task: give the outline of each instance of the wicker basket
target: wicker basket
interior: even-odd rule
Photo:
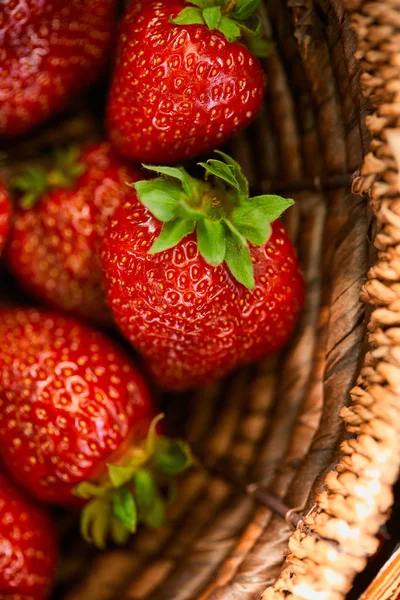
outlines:
[[[233,143],[233,151],[243,164],[256,192],[272,190],[295,197],[296,205],[288,214],[287,223],[298,248],[308,286],[307,305],[293,340],[283,354],[244,369],[223,382],[190,395],[161,399],[167,410],[170,428],[188,439],[207,463],[208,470],[192,470],[181,483],[179,504],[170,512],[168,524],[156,532],[141,530],[128,547],[97,553],[79,540],[74,516],[62,518],[63,558],[54,600],[225,600],[276,599],[341,600],[378,546],[375,534],[387,517],[392,501],[391,487],[397,477],[400,459],[400,205],[398,167],[400,160],[400,0],[348,0],[346,10],[341,0],[264,0],[263,15],[266,33],[276,48],[265,63],[269,86],[263,111],[257,121]],[[213,471],[222,461],[243,482],[257,482],[304,516],[295,530],[281,517]],[[68,131],[72,138],[92,133],[91,123],[81,130],[78,120]]]

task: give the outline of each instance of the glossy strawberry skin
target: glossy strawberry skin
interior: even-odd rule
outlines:
[[[1,178],[0,179],[0,255],[4,248],[7,239],[10,223],[10,219],[11,205],[9,196],[7,191]]]
[[[120,152],[138,162],[168,164],[179,162],[220,146],[253,118],[261,106],[264,90],[264,75],[259,62],[242,44],[229,42],[221,33],[210,30],[203,25],[176,26],[169,21],[170,16],[177,16],[186,5],[184,0],[161,0],[148,2],[131,3],[122,22],[120,33],[120,46],[108,103],[108,128],[111,141]]]
[[[104,475],[107,463],[116,461],[125,451],[131,442],[145,437],[153,415],[153,408],[144,382],[126,354],[114,342],[95,330],[73,319],[50,312],[32,309],[0,309],[0,453],[7,468],[14,478],[34,496],[43,501],[69,506],[77,505],[77,499],[73,494],[73,488],[82,481],[95,480]]]
[[[303,302],[304,286],[294,248],[283,225],[277,221],[272,224],[272,236],[265,246],[250,246],[256,285],[254,290],[249,290],[233,279],[225,264],[216,268],[209,266],[199,254],[193,233],[187,236],[172,249],[154,255],[148,253],[162,226],[137,199],[133,194],[129,201],[118,208],[110,222],[101,247],[101,258],[109,304],[123,334],[145,357],[149,370],[161,387],[172,390],[185,390],[202,384],[206,381],[220,378],[241,364],[254,361],[278,349],[288,340]]]
[[[54,575],[57,556],[57,550],[56,537],[53,524],[45,509],[29,498],[0,470],[0,513],[1,517],[0,526],[0,600],[45,600],[48,596]]]
[[[45,304],[101,325],[109,325],[113,322],[106,303],[101,281],[101,275],[98,260],[98,245],[108,219],[129,191],[128,183],[144,177],[139,170],[126,165],[113,151],[107,142],[92,144],[82,151],[80,159],[86,170],[78,179],[71,189],[58,189],[44,195],[33,208],[26,210],[20,207],[16,211],[13,229],[11,233],[7,259],[10,269],[24,289]]]
[[[0,12],[0,34],[2,51],[0,77],[0,134],[10,136],[21,134],[47,119],[62,108],[71,97],[94,80],[103,68],[112,39],[115,22],[115,0],[3,0]]]

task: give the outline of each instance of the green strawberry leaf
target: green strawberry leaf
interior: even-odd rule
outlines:
[[[187,469],[192,463],[191,453],[187,444],[181,440],[166,438],[159,438],[157,441],[153,460],[159,471],[165,475],[176,475]]]
[[[186,170],[182,167],[169,167],[146,165],[141,165],[146,169],[171,178],[181,181],[183,189],[189,198],[192,198],[194,190],[198,185],[197,180],[189,175]]]
[[[225,257],[226,246],[225,241],[225,226],[219,221],[213,221],[206,219],[204,219],[198,222],[196,231],[197,235],[197,242],[200,253],[209,265],[216,266],[221,264]]]
[[[236,180],[239,186],[239,191],[247,197],[249,193],[249,187],[248,182],[240,165],[240,164],[231,157],[225,153],[219,150],[216,150],[215,153],[220,155],[224,160],[227,165],[231,168],[234,174]]]
[[[261,211],[265,218],[271,223],[280,217],[283,213],[283,212],[294,204],[294,200],[285,198],[275,195],[262,195],[250,199],[250,202]]]
[[[143,521],[149,526],[153,528],[158,528],[164,523],[165,519],[165,505],[163,499],[157,494],[154,499],[152,506],[147,510],[143,517]]]
[[[253,266],[251,260],[250,253],[246,239],[241,235],[229,221],[225,220],[224,221],[227,227],[226,246],[226,251],[225,260],[233,276],[241,283],[249,289],[253,289],[255,285],[253,270]]]
[[[109,464],[108,466],[107,464],[108,472],[112,485],[116,488],[122,486],[132,480],[134,474],[137,467],[129,465],[130,466],[117,465]]]
[[[159,422],[163,420],[165,416],[162,412],[155,417],[153,419],[150,424],[149,429],[147,436],[146,443],[146,451],[148,456],[152,456],[154,452],[156,443],[158,438],[157,430],[157,426]]]
[[[206,24],[210,30],[217,30],[222,15],[220,6],[212,6],[204,9],[203,12],[203,17]]]
[[[222,16],[219,24],[218,29],[227,39],[228,41],[233,42],[238,39],[241,35],[241,31],[239,25],[234,21],[230,18],[226,16]]]
[[[134,533],[137,527],[137,512],[135,500],[131,492],[125,487],[120,487],[113,491],[112,497],[113,505],[113,515],[120,523],[124,525],[129,532]]]
[[[170,18],[171,22],[177,25],[182,25],[199,24],[204,25],[205,23],[203,16],[203,12],[200,8],[190,7],[186,7],[180,12],[178,16],[174,18]]]
[[[183,195],[181,187],[173,182],[156,179],[155,180],[134,182],[133,186],[137,193],[139,200],[144,204],[157,219],[163,222],[167,222],[174,218],[176,214],[176,210]]]
[[[117,545],[125,545],[130,537],[130,531],[119,521],[113,516],[110,523],[110,533],[113,540]]]
[[[259,8],[262,0],[236,0],[235,5],[231,13],[232,17],[240,21],[244,21],[254,14]]]
[[[206,178],[210,174],[224,181],[233,187],[238,191],[240,191],[240,186],[231,167],[223,162],[215,159],[210,159],[206,162],[197,164],[202,167],[206,170]]]
[[[248,202],[248,203],[234,209],[231,216],[232,222],[239,233],[252,243],[258,246],[262,245],[267,242],[271,234],[271,227],[268,221],[260,210]]]
[[[175,219],[164,224],[160,234],[151,247],[150,252],[152,254],[158,253],[169,249],[175,246],[187,235],[193,232],[195,228],[195,221],[183,220],[179,219]]]
[[[110,506],[108,500],[102,498],[101,498],[90,501],[84,508],[81,515],[81,533],[83,538],[90,543],[95,545],[98,549],[105,549],[108,529],[108,523],[110,511]]]
[[[135,495],[140,514],[141,515],[151,508],[155,500],[157,494],[157,490],[152,473],[147,469],[140,469],[134,476]]]
[[[85,481],[76,486],[73,491],[74,495],[80,498],[85,499],[89,499],[95,497],[99,497],[104,495],[105,491],[104,487],[98,486],[89,482]]]

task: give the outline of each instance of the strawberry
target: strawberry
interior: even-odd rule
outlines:
[[[50,517],[44,508],[39,506],[12,483],[8,477],[0,469],[0,513],[1,517],[0,526],[0,600],[45,600],[50,590],[55,572],[57,553],[56,537],[54,527]]]
[[[7,239],[10,222],[10,217],[11,205],[8,193],[1,178],[0,179],[0,255],[4,247]]]
[[[115,0],[59,0],[52,2],[33,0],[3,0],[1,4],[0,17],[1,46],[0,95],[0,135],[12,136],[23,133],[46,120],[62,108],[73,95],[94,81],[104,65],[111,42],[115,21]]]
[[[57,168],[48,171],[40,167],[32,168],[14,180],[14,187],[25,191],[22,204],[16,211],[14,228],[11,234],[8,256],[9,267],[22,286],[36,298],[51,306],[105,326],[112,322],[110,313],[105,301],[97,253],[98,244],[108,218],[124,198],[129,189],[126,182],[143,178],[138,169],[126,166],[113,152],[109,144],[104,142],[91,145],[83,149],[79,153],[68,151],[59,155]]]
[[[71,318],[36,309],[0,309],[0,453],[5,465],[14,478],[35,497],[43,501],[66,506],[80,506],[88,500],[81,517],[84,536],[102,546],[109,529],[116,541],[124,541],[126,532],[135,530],[137,518],[152,524],[162,517],[163,504],[156,486],[158,476],[173,474],[186,467],[189,457],[183,444],[155,434],[154,407],[144,382],[126,354],[114,342],[95,330]]]
[[[108,102],[108,128],[111,141],[122,154],[138,162],[172,164],[220,146],[251,121],[261,106],[264,90],[264,75],[259,61],[240,41],[246,41],[259,54],[265,54],[265,45],[260,38],[260,22],[253,14],[262,0],[190,0],[191,7],[183,0],[142,0],[129,5],[121,25],[119,49]]]
[[[241,364],[253,361],[278,349],[288,340],[303,302],[304,286],[294,248],[283,225],[275,219],[294,202],[275,196],[261,196],[249,198],[248,184],[238,164],[220,151],[222,160],[211,160],[201,164],[212,181],[197,181],[181,167],[146,167],[161,174],[159,179],[134,183],[136,191],[113,215],[101,247],[101,257],[109,303],[122,333],[145,357],[149,370],[161,387],[173,390],[184,390],[223,376]]]

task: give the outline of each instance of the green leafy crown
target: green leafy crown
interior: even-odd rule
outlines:
[[[48,169],[39,164],[24,165],[20,172],[10,182],[12,189],[22,193],[20,201],[21,206],[25,209],[29,209],[33,207],[38,200],[46,193],[61,187],[67,188],[72,186],[78,177],[84,173],[85,169],[84,165],[78,160],[79,152],[74,146],[66,149],[59,149],[55,151],[52,162],[52,166]]]
[[[260,6],[262,0],[186,0],[188,4],[193,5],[184,8],[177,17],[171,20],[174,24],[179,25],[201,24],[206,26],[211,30],[215,30],[220,32],[231,42],[242,39],[255,56],[263,57],[268,56],[270,49],[270,44],[262,38],[261,25],[261,21],[259,16],[255,14]]]
[[[184,441],[157,435],[156,425],[164,415],[158,415],[151,424],[147,438],[142,444],[132,447],[121,463],[116,465],[109,464],[107,475],[99,483],[83,482],[74,489],[75,495],[88,501],[81,514],[81,530],[83,538],[99,548],[104,548],[109,537],[118,544],[125,544],[131,534],[135,532],[139,522],[155,528],[161,526],[165,519],[166,503],[175,501],[177,486],[176,477],[192,465],[193,459],[189,448]]]
[[[248,242],[260,246],[267,242],[271,234],[271,224],[289,207],[293,205],[293,200],[274,195],[264,195],[250,198],[248,182],[239,164],[221,151],[216,152],[223,160],[211,159],[204,163],[199,163],[205,170],[205,180],[201,181],[189,175],[183,167],[163,167],[142,165],[146,168],[159,174],[157,179],[140,181],[133,184],[140,201],[160,221],[164,223],[160,234],[150,249],[150,253],[159,253],[175,246],[187,235],[195,231],[199,252],[209,265],[216,267],[225,261],[234,278],[251,290],[255,286],[254,277]]]

